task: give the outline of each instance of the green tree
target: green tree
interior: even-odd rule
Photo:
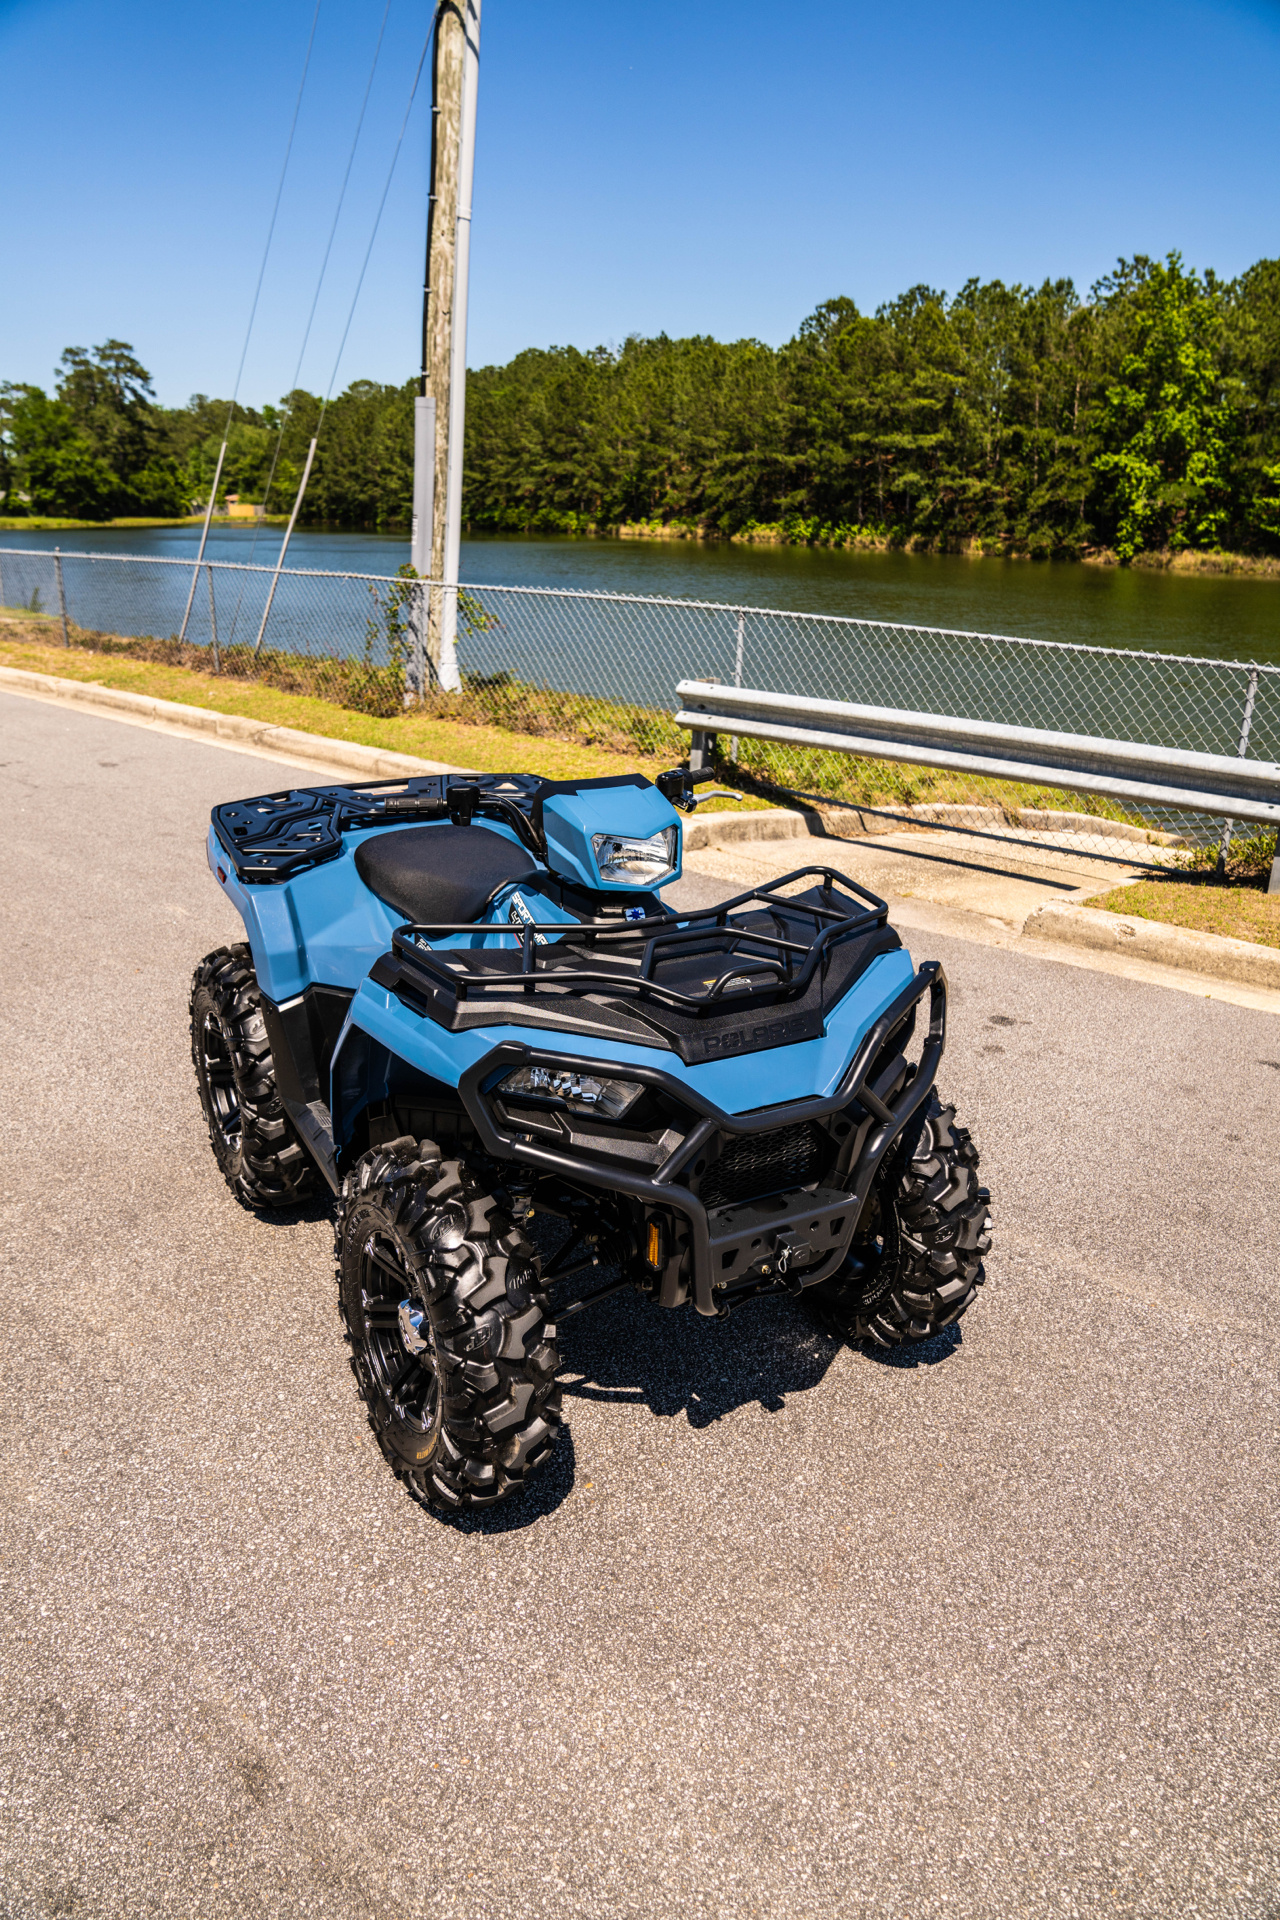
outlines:
[[[1197,273],[1185,270],[1176,251],[1162,264],[1139,257],[1099,284],[1104,301],[1121,309],[1125,346],[1116,381],[1107,385],[1097,412],[1104,449],[1094,458],[1094,472],[1113,489],[1117,554],[1126,562],[1143,548],[1207,546],[1219,539],[1229,519],[1231,411],[1224,400],[1217,354],[1222,327],[1221,305]]]
[[[77,431],[69,408],[35,385],[6,386],[3,439],[10,486],[25,497],[29,511],[38,515],[55,515],[97,520],[110,519],[119,490],[119,478],[98,455],[86,437]]]

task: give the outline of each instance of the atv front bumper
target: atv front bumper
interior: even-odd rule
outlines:
[[[693,1126],[650,1173],[619,1164],[617,1159],[535,1139],[513,1122],[494,1099],[498,1084],[520,1066],[535,1065],[607,1078],[620,1072],[617,1062],[570,1057],[515,1042],[502,1042],[461,1075],[458,1091],[486,1150],[495,1157],[633,1198],[656,1213],[680,1216],[688,1223],[692,1260],[692,1299],[699,1313],[715,1318],[757,1277],[765,1285],[784,1284],[796,1292],[830,1277],[845,1259],[880,1165],[891,1146],[925,1101],[935,1082],[945,1043],[947,988],[941,963],[927,962],[862,1038],[833,1095],[733,1115],[718,1108],[683,1081],[654,1068],[625,1064],[625,1079],[663,1089],[696,1117]],[[839,1188],[807,1188],[709,1210],[686,1183],[699,1157],[715,1137],[761,1135],[847,1111],[865,1122],[864,1136]],[[895,1052],[885,1061],[886,1044],[928,994],[930,1024],[914,1070]],[[664,1281],[662,1304],[677,1304]]]

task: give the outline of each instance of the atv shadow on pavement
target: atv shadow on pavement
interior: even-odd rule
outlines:
[[[807,1391],[820,1384],[841,1344],[813,1324],[790,1300],[755,1301],[725,1322],[701,1319],[690,1312],[666,1314],[633,1295],[624,1294],[560,1326],[561,1380],[566,1400],[646,1404],[664,1419],[684,1413],[693,1428],[707,1427],[741,1407],[755,1402],[767,1412],[781,1412],[789,1394]]]

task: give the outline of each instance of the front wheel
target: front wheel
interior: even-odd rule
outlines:
[[[561,1395],[553,1380],[560,1362],[533,1248],[459,1162],[442,1160],[435,1143],[404,1138],[365,1154],[343,1183],[334,1231],[340,1307],[351,1349],[351,1365],[381,1450],[398,1475],[421,1500],[449,1509],[491,1505],[519,1488],[549,1456],[560,1426]]]
[[[989,1191],[978,1183],[978,1152],[967,1129],[956,1125],[954,1106],[943,1106],[932,1092],[922,1112],[887,1158],[872,1192],[844,1268],[803,1296],[806,1303],[829,1332],[884,1348],[929,1337],[955,1322],[971,1306],[986,1277],[982,1258],[990,1249]]]

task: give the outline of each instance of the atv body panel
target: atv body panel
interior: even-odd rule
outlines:
[[[931,1092],[945,1042],[946,980],[936,962],[917,969],[891,928],[885,903],[828,867],[804,869],[707,913],[672,912],[660,892],[681,875],[680,817],[671,799],[690,803],[687,775],[556,784],[517,774],[292,790],[214,809],[208,863],[246,926],[282,1102],[301,1141],[334,1191],[361,1155],[393,1139],[425,1136],[489,1166],[505,1191],[563,1210],[563,1195],[596,1195],[612,1257],[659,1303],[716,1315],[751,1294],[818,1285],[843,1263],[881,1163]],[[907,1055],[924,1002],[927,1019],[915,1062]]]

